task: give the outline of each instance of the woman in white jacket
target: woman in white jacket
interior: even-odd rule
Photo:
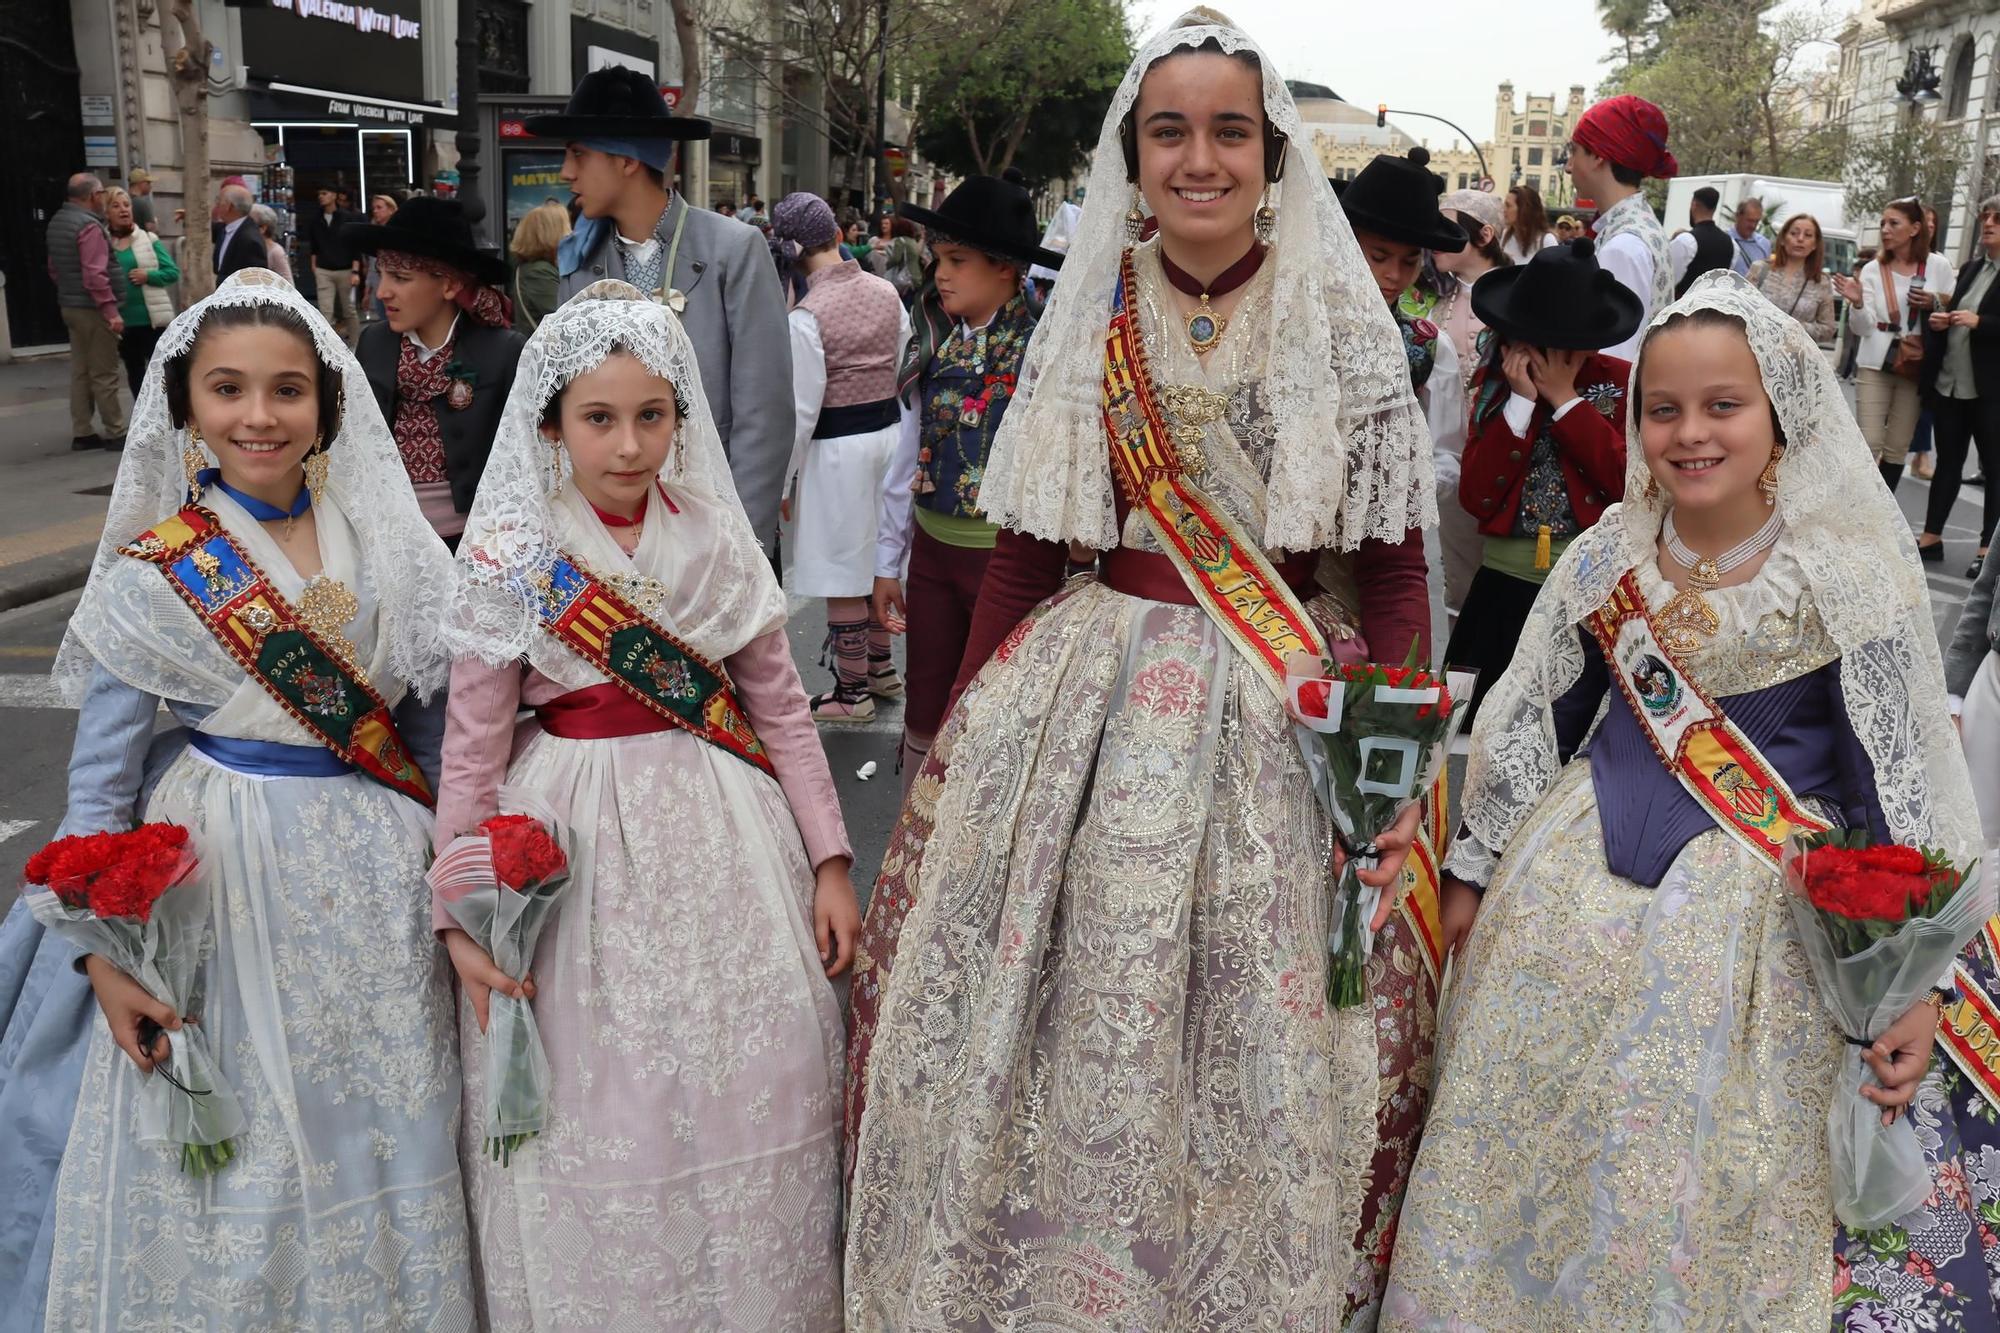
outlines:
[[[1918,382],[1895,373],[1890,359],[1901,336],[1919,333],[1929,312],[1937,307],[1940,293],[1950,294],[1956,281],[1954,267],[1943,256],[1929,252],[1922,205],[1913,197],[1889,202],[1881,213],[1879,257],[1863,267],[1857,277],[1838,279],[1841,294],[1848,303],[1848,324],[1859,340],[1856,415],[1864,437],[1873,451],[1885,482],[1893,491],[1900,479],[1921,406]],[[1919,273],[1924,277],[1920,288],[1912,290]]]

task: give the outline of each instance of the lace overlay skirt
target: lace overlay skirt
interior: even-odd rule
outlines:
[[[538,794],[577,831],[575,879],[537,946],[535,1011],[554,1078],[550,1126],[502,1167],[485,1157],[483,1040],[469,1005],[461,1005],[460,1037],[468,1054],[463,1144],[486,1325],[494,1333],[528,1330],[836,1330],[840,1327],[839,1186],[841,1031],[837,1002],[818,958],[810,920],[814,875],[779,784],[742,761],[679,731],[606,740],[536,739],[514,763],[508,781]]]
[[[1324,1002],[1329,824],[1314,800],[1280,705],[1199,610],[1147,602],[1082,583],[1006,643],[959,708],[950,764],[875,1031],[850,1204],[847,1311],[850,1329],[1045,1327],[1084,1330],[1337,1329],[1341,1323],[1377,1109],[1376,1046],[1368,1010],[1332,1011]]]
[[[431,821],[422,807],[362,777],[257,779],[226,771],[188,751],[167,768],[143,816],[191,828],[213,900],[213,938],[198,1009],[202,1029],[249,1122],[236,1159],[208,1180],[181,1174],[177,1148],[140,1145],[133,1135],[139,1076],[96,1014],[75,1119],[59,1177],[48,1329],[402,1329],[460,1333],[474,1326],[465,1211],[453,1133],[460,1088],[444,954],[433,937],[424,871]]]
[[[1573,764],[1517,837],[1488,891],[1439,1027],[1440,1077],[1402,1215],[1381,1325],[1385,1329],[1676,1329],[1826,1330],[1832,1314],[1827,1104],[1838,1043],[1771,869],[1716,829],[1686,846],[1656,890],[1609,872],[1587,764]]]

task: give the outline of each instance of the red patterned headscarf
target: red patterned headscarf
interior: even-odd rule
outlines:
[[[1676,176],[1679,164],[1667,149],[1668,121],[1659,106],[1634,95],[1621,94],[1591,106],[1577,122],[1571,137],[1573,143],[1604,159],[1657,180]]]
[[[417,272],[455,279],[460,285],[455,301],[464,312],[483,325],[500,328],[511,328],[512,303],[498,287],[480,285],[470,274],[442,260],[385,248],[377,253],[377,263],[382,267]]]

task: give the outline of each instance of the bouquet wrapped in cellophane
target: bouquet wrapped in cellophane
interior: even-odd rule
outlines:
[[[1366,993],[1365,966],[1375,938],[1371,925],[1382,891],[1362,883],[1356,872],[1378,864],[1377,839],[1431,789],[1444,767],[1476,680],[1475,673],[1454,672],[1441,677],[1417,665],[1415,646],[1402,668],[1371,662],[1345,664],[1329,659],[1296,654],[1286,665],[1288,709],[1316,796],[1332,817],[1347,859],[1336,883],[1329,939],[1328,1002],[1336,1007],[1353,1007]]]
[[[48,844],[26,864],[25,879],[42,890],[23,895],[35,919],[85,952],[104,959],[187,1020],[178,1031],[166,1031],[148,1019],[141,1023],[138,1042],[150,1054],[162,1036],[169,1050],[144,1079],[136,1105],[139,1142],[178,1145],[182,1172],[198,1176],[213,1175],[235,1157],[235,1140],[246,1128],[245,1117],[188,1009],[195,998],[209,916],[209,897],[193,879],[199,863],[184,826],[151,822],[127,831],[70,836]]]
[[[1959,952],[1996,910],[1994,874],[1975,878],[1976,865],[1959,868],[1940,852],[1898,845],[1872,845],[1866,830],[1837,830],[1789,839],[1782,855],[1782,874],[1821,998],[1848,1042],[1837,1069],[1828,1118],[1836,1216],[1854,1230],[1869,1230],[1888,1224],[1922,1203],[1932,1190],[1931,1177],[1909,1116],[1882,1125],[1881,1108],[1861,1095],[1863,1085],[1874,1080],[1861,1053],[1946,976]]]
[[[503,787],[499,801],[501,812],[455,840],[435,860],[426,876],[437,899],[502,972],[517,981],[527,978],[539,938],[570,880],[567,840],[550,810],[526,794]],[[529,999],[490,992],[485,1044],[486,1150],[493,1159],[507,1166],[514,1151],[546,1126],[551,1073]]]

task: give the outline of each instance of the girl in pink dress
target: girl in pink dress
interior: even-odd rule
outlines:
[[[440,847],[495,812],[502,781],[545,801],[575,834],[571,885],[538,947],[528,983],[512,982],[440,909],[437,918],[466,994],[460,1029],[466,1051],[478,1051],[490,986],[532,997],[553,1076],[548,1127],[502,1166],[483,1155],[484,1061],[472,1058],[461,1130],[485,1323],[491,1329],[838,1329],[841,1019],[829,978],[847,969],[859,923],[839,805],[784,633],[786,603],[736,498],[686,335],[674,315],[622,283],[604,282],[546,317],[527,346],[458,556],[461,581],[448,627],[455,650],[437,836]]]

